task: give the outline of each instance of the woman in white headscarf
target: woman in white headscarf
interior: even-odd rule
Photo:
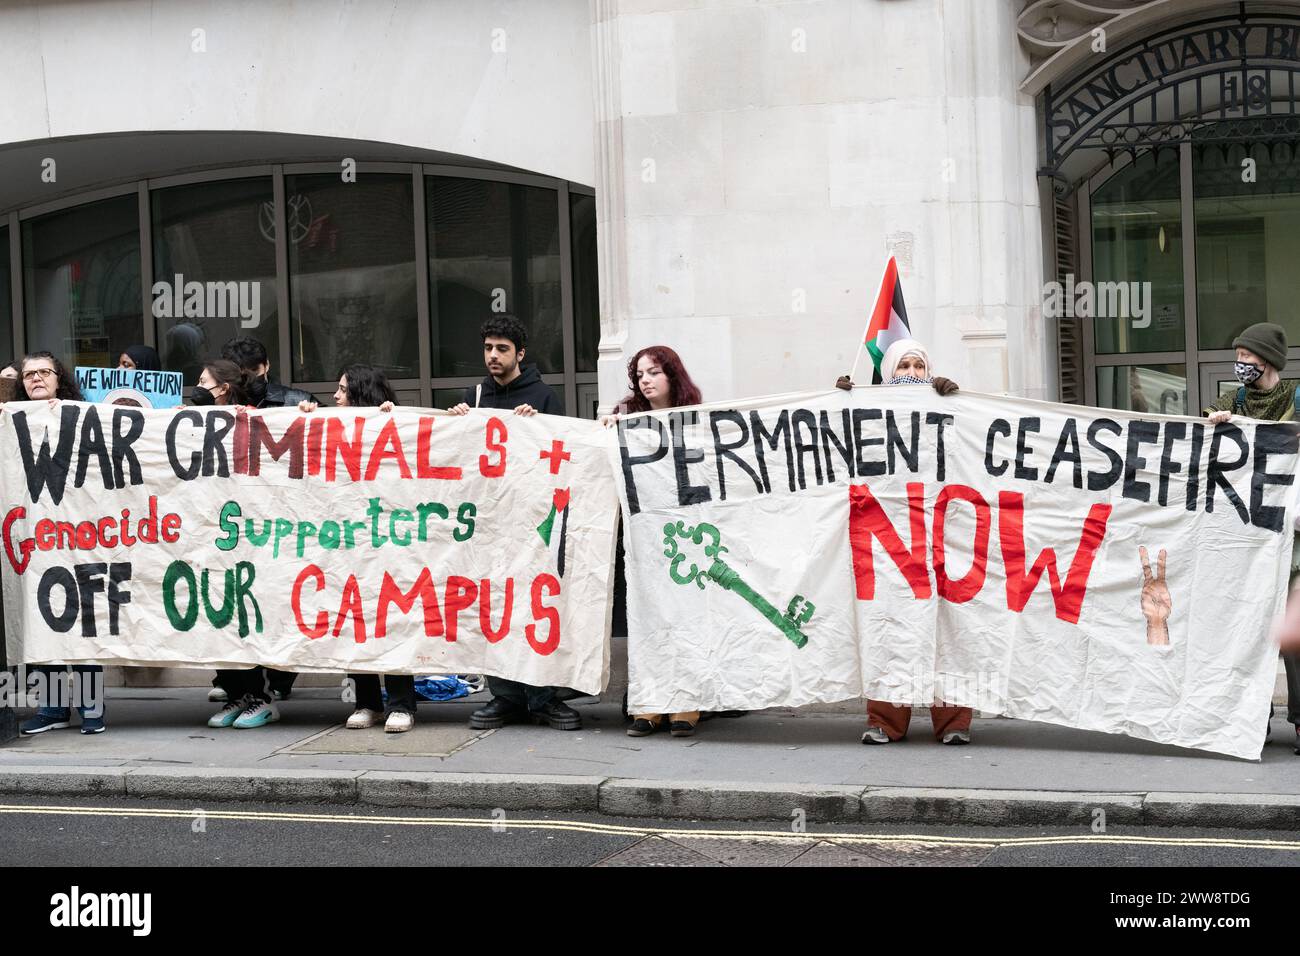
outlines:
[[[914,384],[930,384],[942,395],[950,395],[958,390],[957,384],[946,378],[934,376],[932,363],[927,349],[918,340],[902,339],[891,344],[882,357],[881,368],[882,382],[887,385]],[[869,699],[867,703],[868,726],[862,738],[863,744],[885,744],[902,739],[906,735],[913,707]],[[935,738],[948,745],[969,743],[973,709],[965,707],[955,707],[936,701],[929,707]],[[850,389],[853,385],[846,375],[836,383],[838,388]]]
[[[886,350],[882,359],[880,371],[883,384],[931,384],[940,395],[947,396],[959,390],[957,384],[950,379],[932,374],[933,367],[928,351],[922,343],[911,338],[894,341]],[[836,387],[849,391],[855,385],[847,375],[837,379]]]

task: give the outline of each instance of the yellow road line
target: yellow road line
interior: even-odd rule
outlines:
[[[505,817],[499,820],[486,818],[391,816],[230,810],[53,806],[0,805],[0,815],[54,815],[107,817],[133,817],[192,820],[201,812],[206,819],[250,822],[351,824],[518,830],[535,829],[633,837],[658,836],[681,839],[763,840],[776,842],[817,840],[878,845],[902,844],[938,847],[1022,847],[1088,844],[1300,850],[1300,841],[1262,839],[1149,837],[1136,835],[1085,834],[1032,837],[956,837],[922,834],[872,834],[819,831],[797,832],[777,830],[720,830],[621,825],[589,822]]]

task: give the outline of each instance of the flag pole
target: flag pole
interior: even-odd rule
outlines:
[[[869,331],[874,316],[876,305],[878,304],[888,270],[888,259],[885,268],[882,273],[876,296],[872,299],[867,319],[867,324],[859,338],[854,362],[849,377],[850,381],[856,382],[856,373],[862,355],[866,350],[866,336]]]

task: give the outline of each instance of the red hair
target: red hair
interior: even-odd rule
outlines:
[[[643,356],[648,356],[660,367],[667,377],[670,385],[670,407],[679,407],[700,404],[702,400],[701,393],[686,370],[680,356],[671,348],[662,344],[644,348],[637,352],[628,363],[628,371],[630,394],[621,402],[627,411],[633,413],[651,411],[651,406],[637,385],[637,365]]]

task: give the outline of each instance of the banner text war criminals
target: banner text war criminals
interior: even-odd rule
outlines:
[[[396,421],[391,418],[282,417],[273,424],[259,413],[185,410],[177,412],[166,430],[166,454],[173,473],[183,481],[235,475],[259,476],[263,469],[276,469],[291,480],[312,476],[327,481],[372,481],[378,478],[461,480],[463,468],[437,462],[434,435],[438,417],[421,416],[414,447],[404,444]],[[131,408],[98,409],[94,406],[65,403],[59,411],[60,425],[56,439],[47,430],[33,435],[25,410],[13,411],[13,423],[32,500],[37,502],[45,489],[56,506],[61,501],[69,480],[79,489],[92,481],[109,490],[142,484],[143,479],[134,444],[144,432],[144,414]],[[478,470],[483,477],[499,477],[505,469],[507,426],[495,416],[487,421]]]

